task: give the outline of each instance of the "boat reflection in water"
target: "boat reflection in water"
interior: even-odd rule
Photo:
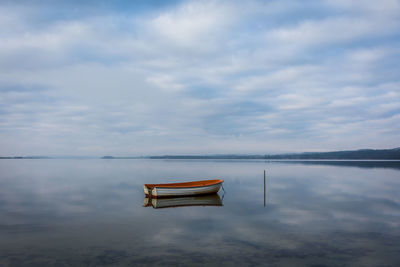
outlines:
[[[217,193],[213,194],[198,196],[178,197],[162,198],[150,198],[146,197],[144,200],[144,207],[148,207],[152,206],[154,208],[167,208],[176,207],[199,206],[223,206],[222,200]]]

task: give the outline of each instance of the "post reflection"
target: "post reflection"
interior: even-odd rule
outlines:
[[[152,207],[156,209],[163,208],[174,208],[178,207],[199,206],[223,206],[223,202],[220,197],[217,193],[213,194],[197,196],[183,197],[159,198],[151,198],[145,197],[143,207]]]

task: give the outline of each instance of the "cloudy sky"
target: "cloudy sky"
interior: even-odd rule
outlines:
[[[256,1],[0,1],[0,155],[121,155],[245,153],[267,153],[399,147],[400,134],[400,1],[392,0]]]

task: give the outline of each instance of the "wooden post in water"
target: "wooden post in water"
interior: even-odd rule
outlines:
[[[266,205],[266,172],[264,169],[264,208]]]

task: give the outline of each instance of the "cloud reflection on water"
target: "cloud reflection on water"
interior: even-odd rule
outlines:
[[[0,161],[2,176],[0,180],[0,236],[0,249],[3,263],[22,265],[32,263],[50,266],[56,263],[83,265],[132,264],[142,263],[160,265],[180,262],[186,264],[258,264],[264,262],[280,265],[288,264],[305,265],[316,263],[322,264],[365,265],[390,264],[400,260],[396,248],[400,243],[400,197],[397,190],[400,186],[397,169],[379,168],[338,167],[331,165],[296,164],[235,161],[195,161],[119,160],[112,161],[90,160],[59,160],[15,161]],[[141,185],[146,182],[162,182],[182,180],[186,177],[193,177],[193,172],[198,177],[212,178],[217,177],[224,179],[225,193],[223,207],[203,206],[156,210],[142,207],[144,196]],[[267,206],[263,206],[263,169],[267,169]]]

